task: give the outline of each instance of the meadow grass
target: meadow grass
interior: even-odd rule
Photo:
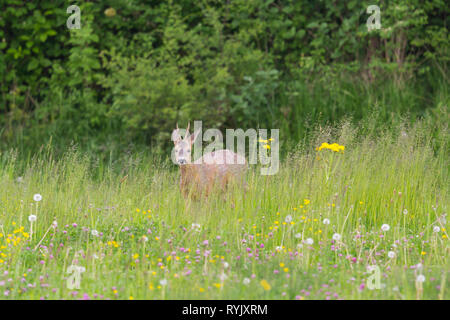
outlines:
[[[206,199],[195,201],[183,198],[178,187],[179,172],[172,163],[136,156],[106,165],[97,162],[81,152],[70,150],[60,159],[53,159],[51,148],[24,162],[14,151],[0,155],[0,298],[5,299],[443,299],[449,299],[449,244],[446,214],[448,207],[448,131],[441,130],[431,138],[429,125],[418,121],[412,128],[401,124],[395,130],[364,137],[358,136],[358,129],[348,124],[319,130],[283,160],[276,176],[261,176],[258,167],[252,167],[247,174],[248,189],[245,193],[237,187],[224,194],[213,194]],[[67,287],[68,269],[72,265],[84,267],[79,288]],[[345,151],[315,150],[325,141],[345,146]],[[380,286],[372,290],[368,287],[376,273],[370,266],[378,266],[380,271]],[[33,201],[34,194],[42,195],[42,201]],[[30,216],[36,216],[35,222],[30,222]]]

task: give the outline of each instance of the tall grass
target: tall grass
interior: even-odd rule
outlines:
[[[449,247],[447,213],[449,200],[448,187],[448,132],[445,126],[431,135],[433,128],[422,120],[411,126],[401,123],[393,130],[362,138],[357,127],[345,122],[338,126],[318,129],[282,162],[278,173],[273,176],[260,176],[258,167],[251,168],[247,177],[249,190],[245,193],[238,188],[197,201],[183,198],[178,188],[179,173],[171,163],[142,156],[128,157],[116,163],[103,164],[76,150],[69,150],[62,159],[54,160],[51,149],[44,149],[33,158],[24,161],[19,153],[2,153],[0,164],[0,296],[4,299],[255,299],[449,299]],[[68,268],[72,265],[84,266],[79,289],[67,287]],[[367,267],[376,265],[381,271],[380,288],[372,290],[367,287],[373,272]],[[314,150],[323,142],[335,142],[345,146],[345,152],[337,153],[330,150]],[[33,194],[42,194],[42,201],[33,201]],[[30,214],[36,216],[31,232]],[[425,275],[425,282],[416,281],[419,275]],[[381,231],[382,224],[389,224],[389,230]],[[338,240],[332,240],[334,233],[342,237]]]

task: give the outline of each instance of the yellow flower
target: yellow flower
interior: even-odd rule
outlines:
[[[131,296],[130,295],[129,300],[134,300],[133,296]]]
[[[322,151],[320,150],[326,149],[331,150],[335,152],[339,152],[342,151],[342,153],[345,149],[345,146],[340,145],[336,143],[330,144],[329,144],[325,142],[323,144],[315,149],[318,151]]]
[[[138,259],[139,258],[139,254],[134,254],[133,257],[133,259]]]
[[[264,145],[263,147],[267,149],[270,149],[271,148],[270,145]]]
[[[205,290],[204,288],[199,288],[199,290],[202,294]]]
[[[307,205],[311,202],[310,201],[309,199],[304,199],[304,204]]]
[[[220,288],[221,286],[221,284],[219,283],[215,283],[213,284],[216,288]]]
[[[423,252],[422,250],[421,255],[426,255],[428,253],[424,251]]]
[[[267,291],[271,289],[271,287],[269,283],[264,279],[260,281],[261,286]]]

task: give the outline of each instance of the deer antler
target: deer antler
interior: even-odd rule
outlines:
[[[186,131],[185,138],[186,140],[189,136],[189,132],[190,124],[188,121],[188,125]]]

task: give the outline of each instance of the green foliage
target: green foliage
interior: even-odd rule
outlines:
[[[177,121],[183,126],[190,120],[203,120],[205,126],[242,128],[255,127],[281,128],[284,140],[294,142],[305,136],[311,122],[334,122],[346,117],[361,119],[371,116],[373,108],[380,110],[380,122],[393,121],[393,115],[412,114],[412,119],[423,114],[425,109],[447,102],[448,34],[446,19],[448,8],[443,0],[427,0],[380,1],[382,29],[368,32],[366,26],[368,1],[303,1],[243,0],[221,1],[216,0],[188,1],[113,1],[96,3],[90,2],[25,2],[14,0],[3,0],[0,15],[0,133],[4,146],[11,145],[25,149],[38,147],[49,139],[62,148],[72,141],[97,151],[116,150],[142,145],[169,146],[169,133]],[[66,26],[67,14],[65,8],[75,3],[81,8],[81,30],[69,30]]]

